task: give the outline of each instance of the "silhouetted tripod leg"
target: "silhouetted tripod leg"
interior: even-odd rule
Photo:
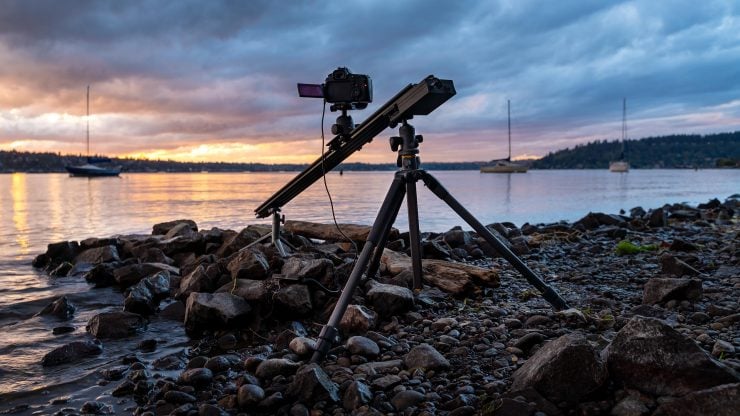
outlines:
[[[422,172],[422,177],[424,182],[429,189],[449,206],[481,236],[490,244],[516,269],[535,287],[541,292],[544,298],[557,310],[567,309],[568,306],[564,299],[551,287],[545,283],[514,254],[505,244],[500,241],[483,225],[458,202],[433,176],[426,172]]]
[[[319,335],[316,349],[310,361],[317,364],[323,360],[338,332],[338,326],[351,300],[352,296],[360,281],[361,277],[367,266],[371,256],[377,247],[384,229],[391,226],[394,215],[393,208],[399,206],[404,197],[404,184],[401,176],[396,176],[388,191],[364,246],[336,304],[327,324],[322,329]]]
[[[403,195],[401,198],[397,198],[393,201],[395,205],[390,208],[390,210],[393,214],[389,221],[384,226],[383,232],[374,251],[373,255],[368,267],[366,275],[370,278],[373,278],[377,272],[379,268],[383,252],[388,240],[392,227],[395,222],[403,201]],[[404,188],[400,189],[405,192]]]
[[[416,178],[406,177],[406,198],[408,211],[409,233],[410,248],[411,252],[414,289],[422,289],[422,277],[421,244],[419,228],[418,206],[416,188]]]

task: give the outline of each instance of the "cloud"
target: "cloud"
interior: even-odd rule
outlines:
[[[539,155],[590,140],[619,137],[622,98],[626,96],[631,136],[739,130],[739,106],[732,104],[740,94],[740,15],[736,3],[723,1],[563,1],[550,5],[535,1],[455,2],[422,0],[400,1],[295,2],[289,5],[268,1],[108,1],[10,1],[0,7],[0,147],[23,143],[23,148],[68,149],[84,137],[85,87],[90,84],[95,149],[112,154],[170,152],[178,157],[238,157],[227,149],[261,149],[254,156],[267,159],[270,147],[282,158],[310,158],[309,145],[320,138],[321,102],[296,98],[295,82],[322,82],[326,74],[340,64],[373,77],[376,101],[367,110],[354,112],[355,121],[361,121],[404,86],[431,74],[454,80],[458,94],[430,115],[413,120],[419,132],[432,139],[423,145],[424,160],[474,160],[499,158],[506,147],[506,99],[511,99],[515,155]],[[391,162],[393,158],[386,147],[372,144],[352,159]],[[327,131],[336,114],[328,113],[324,124]]]

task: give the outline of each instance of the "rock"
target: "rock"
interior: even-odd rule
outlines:
[[[164,395],[164,400],[168,402],[173,404],[180,405],[186,403],[194,403],[197,399],[193,396],[184,392],[175,390],[169,390]]]
[[[190,385],[199,386],[210,384],[213,379],[213,373],[210,369],[206,368],[192,368],[186,370],[182,372],[178,380],[179,383]]]
[[[391,400],[391,403],[397,411],[402,412],[410,407],[415,406],[424,400],[424,395],[418,391],[412,390],[406,390],[397,392]]]
[[[299,356],[304,357],[310,355],[315,351],[317,343],[312,339],[305,337],[295,337],[290,341],[289,345],[289,349]]]
[[[237,252],[258,239],[263,235],[261,229],[253,225],[251,225],[241,230],[238,234],[232,231],[224,232],[224,242],[214,254],[218,257],[227,257]],[[267,230],[264,232],[268,232],[271,230]]]
[[[546,338],[544,335],[538,332],[531,332],[526,334],[514,342],[514,347],[526,352],[535,345],[542,343]]]
[[[255,372],[256,376],[262,379],[269,380],[278,375],[288,376],[294,374],[300,366],[300,364],[287,359],[279,358],[271,358],[263,361],[259,364]]]
[[[736,350],[734,346],[730,343],[726,341],[721,340],[717,340],[714,344],[712,350],[712,355],[716,357],[731,356],[735,354]]]
[[[73,326],[61,326],[57,327],[52,328],[52,334],[55,335],[59,335],[68,333],[73,332],[76,328]]]
[[[236,285],[232,282],[228,283],[216,290],[216,293],[227,292],[240,297],[250,302],[261,302],[266,301],[271,297],[272,293],[269,287],[271,282],[267,281],[243,279],[237,279]]]
[[[301,317],[311,313],[313,306],[311,300],[310,292],[307,286],[302,284],[293,284],[281,288],[276,292],[273,298],[277,307],[275,312],[283,318],[291,319]]]
[[[203,265],[199,265],[190,273],[182,278],[180,282],[179,289],[177,296],[178,299],[186,299],[191,293],[195,292],[212,293],[216,288],[216,282],[215,280],[218,276],[209,275],[206,271],[206,267]]]
[[[115,264],[112,263],[96,264],[93,268],[83,275],[83,278],[88,282],[92,284],[97,288],[110,286],[116,283],[114,277]]]
[[[661,208],[656,208],[658,209],[651,210],[648,215],[649,215],[648,222],[648,226],[655,228],[659,227],[663,227],[667,225],[667,217],[665,211]]]
[[[163,271],[167,271],[172,275],[179,275],[179,269],[162,263],[137,263],[118,268],[113,271],[113,275],[114,279],[121,287],[126,288],[134,285],[144,278]]]
[[[94,264],[115,262],[120,260],[120,258],[116,246],[110,245],[111,246],[106,246],[88,249],[82,252],[75,257],[74,262],[76,264],[85,263]]]
[[[679,398],[664,402],[659,406],[653,414],[655,416],[701,416],[705,415],[720,416],[736,416],[740,407],[740,383],[722,385],[711,388],[690,393]]]
[[[74,241],[65,241],[63,242],[53,243],[47,245],[47,250],[42,259],[37,258],[34,262],[34,267],[43,267],[47,265],[50,260],[57,263],[64,262],[72,262],[79,251],[79,244]]]
[[[229,358],[229,356],[220,355],[209,358],[205,363],[203,367],[207,368],[216,374],[229,370],[232,366],[232,359]]]
[[[663,396],[677,396],[727,383],[737,383],[740,379],[736,372],[714,360],[692,341],[657,319],[635,316],[619,331],[602,353],[606,360],[611,377],[646,393]]]
[[[329,277],[333,275],[334,265],[331,260],[325,258],[317,259],[306,259],[295,256],[287,259],[281,268],[281,273],[285,278],[300,281],[304,279],[314,279],[318,281],[323,282]]]
[[[192,228],[190,224],[184,222],[180,222],[169,229],[165,235],[164,239],[171,239],[177,237],[196,238],[197,234],[197,226]]]
[[[51,315],[59,318],[64,320],[69,319],[73,316],[76,309],[74,305],[68,300],[66,296],[61,296],[43,309],[36,315],[40,316],[47,315]]]
[[[630,217],[633,218],[641,218],[645,216],[647,214],[643,207],[638,206],[630,209]]]
[[[255,406],[265,398],[265,391],[259,386],[252,384],[246,384],[241,386],[238,390],[237,397],[238,403],[240,408],[246,408]]]
[[[701,273],[683,261],[676,258],[672,255],[668,253],[664,253],[659,258],[661,265],[661,269],[663,273],[674,276],[679,277],[687,275],[690,276],[695,276]]]
[[[700,279],[670,278],[650,278],[644,287],[642,303],[650,305],[661,303],[671,300],[678,300],[676,301],[686,300],[695,301],[701,298],[702,294],[702,283]]]
[[[449,317],[444,317],[438,319],[431,324],[431,329],[434,331],[443,331],[447,328],[453,328],[457,326],[459,322],[455,318]]]
[[[332,381],[318,364],[309,364],[304,366],[297,372],[286,393],[289,397],[293,397],[300,401],[307,402],[328,401],[339,402],[339,387]]]
[[[610,413],[611,416],[638,416],[650,414],[650,410],[646,404],[641,400],[633,395],[629,395],[617,403],[612,409]]]
[[[152,235],[166,235],[171,230],[179,225],[183,224],[187,226],[191,231],[197,232],[198,230],[197,224],[193,221],[188,219],[182,219],[156,224],[153,226]]]
[[[111,406],[105,404],[105,403],[97,401],[86,401],[82,406],[80,410],[81,414],[89,414],[96,415],[111,414],[112,410]]]
[[[137,314],[128,312],[120,311],[122,312],[106,312],[95,315],[87,322],[86,330],[98,339],[114,339],[132,336],[144,330],[146,323],[143,317]]]
[[[193,292],[187,299],[185,313],[185,325],[187,333],[196,335],[206,329],[210,330],[229,327],[239,323],[248,316],[251,310],[250,305],[242,298],[225,292],[215,293],[214,294]]]
[[[373,398],[372,392],[368,386],[360,380],[354,380],[347,388],[344,393],[342,400],[342,404],[345,410],[350,411],[357,409],[362,406],[369,403]]]
[[[443,234],[442,240],[453,248],[457,247],[461,247],[469,244],[473,241],[469,233],[463,230],[459,226],[451,229]]]
[[[242,279],[261,280],[267,278],[270,267],[268,260],[263,253],[253,248],[239,251],[232,260],[228,263],[227,268],[231,275],[232,279]]]
[[[346,239],[337,229],[336,224],[323,224],[300,221],[289,220],[285,222],[284,229],[290,232],[310,238],[331,241],[343,241]],[[354,224],[338,224],[342,231],[348,238],[354,241],[361,242],[366,240],[372,227]],[[387,241],[392,241],[398,239],[399,234],[398,229],[392,228]]]
[[[400,315],[410,310],[414,305],[414,300],[413,293],[410,289],[393,285],[377,283],[368,292],[366,296],[378,314],[386,317],[396,315]]]
[[[670,246],[670,250],[675,251],[680,251],[687,252],[696,251],[700,248],[693,243],[679,238],[674,238],[674,239]]]
[[[431,345],[425,343],[414,347],[403,358],[403,362],[408,369],[419,368],[423,370],[435,370],[442,369],[442,370],[450,368],[450,364],[448,360]]]
[[[544,345],[513,374],[512,391],[523,390],[531,387],[549,400],[558,403],[563,401],[573,403],[601,386],[607,378],[606,366],[595,350],[582,335],[576,334],[566,334]]]
[[[85,341],[75,341],[54,349],[46,354],[44,356],[41,361],[42,366],[46,367],[69,363],[78,361],[84,358],[100,354],[103,350],[102,344],[97,340],[87,340]]]
[[[375,328],[377,321],[377,313],[361,305],[355,305],[353,304],[348,306],[339,324],[340,329],[346,334],[353,334],[357,333],[364,334],[368,331]]]
[[[348,339],[346,343],[346,347],[352,355],[359,355],[371,358],[378,356],[380,352],[380,349],[377,343],[370,339],[363,336],[353,336]]]

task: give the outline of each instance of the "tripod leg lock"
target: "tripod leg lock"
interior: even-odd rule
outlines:
[[[322,329],[318,337],[318,343],[310,362],[313,363],[321,363],[327,354],[332,345],[335,341],[338,336],[338,330],[334,327],[327,324]]]

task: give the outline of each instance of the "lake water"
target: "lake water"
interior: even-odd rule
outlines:
[[[154,223],[184,218],[195,220],[201,230],[216,227],[239,230],[249,224],[269,222],[254,217],[254,209],[295,176],[297,172],[265,173],[124,174],[117,178],[75,178],[62,174],[20,174],[0,175],[0,326],[5,334],[0,340],[0,394],[44,388],[64,380],[83,377],[128,346],[108,343],[105,355],[73,369],[44,370],[38,364],[43,354],[64,341],[51,335],[52,323],[30,316],[61,294],[69,294],[79,307],[71,324],[77,328],[75,335],[83,336],[85,323],[93,313],[107,307],[120,308],[121,295],[110,289],[91,291],[84,282],[61,279],[52,280],[30,267],[31,259],[44,252],[48,243],[129,233],[150,233]],[[545,223],[577,220],[590,211],[612,213],[638,206],[648,209],[675,202],[700,203],[716,197],[722,200],[740,191],[740,170],[634,170],[622,175],[602,170],[563,170],[559,171],[531,171],[525,174],[482,174],[476,171],[448,171],[432,172],[447,189],[483,223],[510,221],[520,226],[524,223]],[[393,172],[331,172],[327,178],[338,222],[371,224],[393,177]],[[288,219],[331,223],[331,212],[323,183],[319,181],[282,209]],[[420,183],[418,187],[421,231],[444,231],[456,225],[470,228]],[[395,227],[408,229],[404,206]],[[175,344],[186,340],[183,334],[166,334]],[[156,321],[149,330],[157,332]]]

